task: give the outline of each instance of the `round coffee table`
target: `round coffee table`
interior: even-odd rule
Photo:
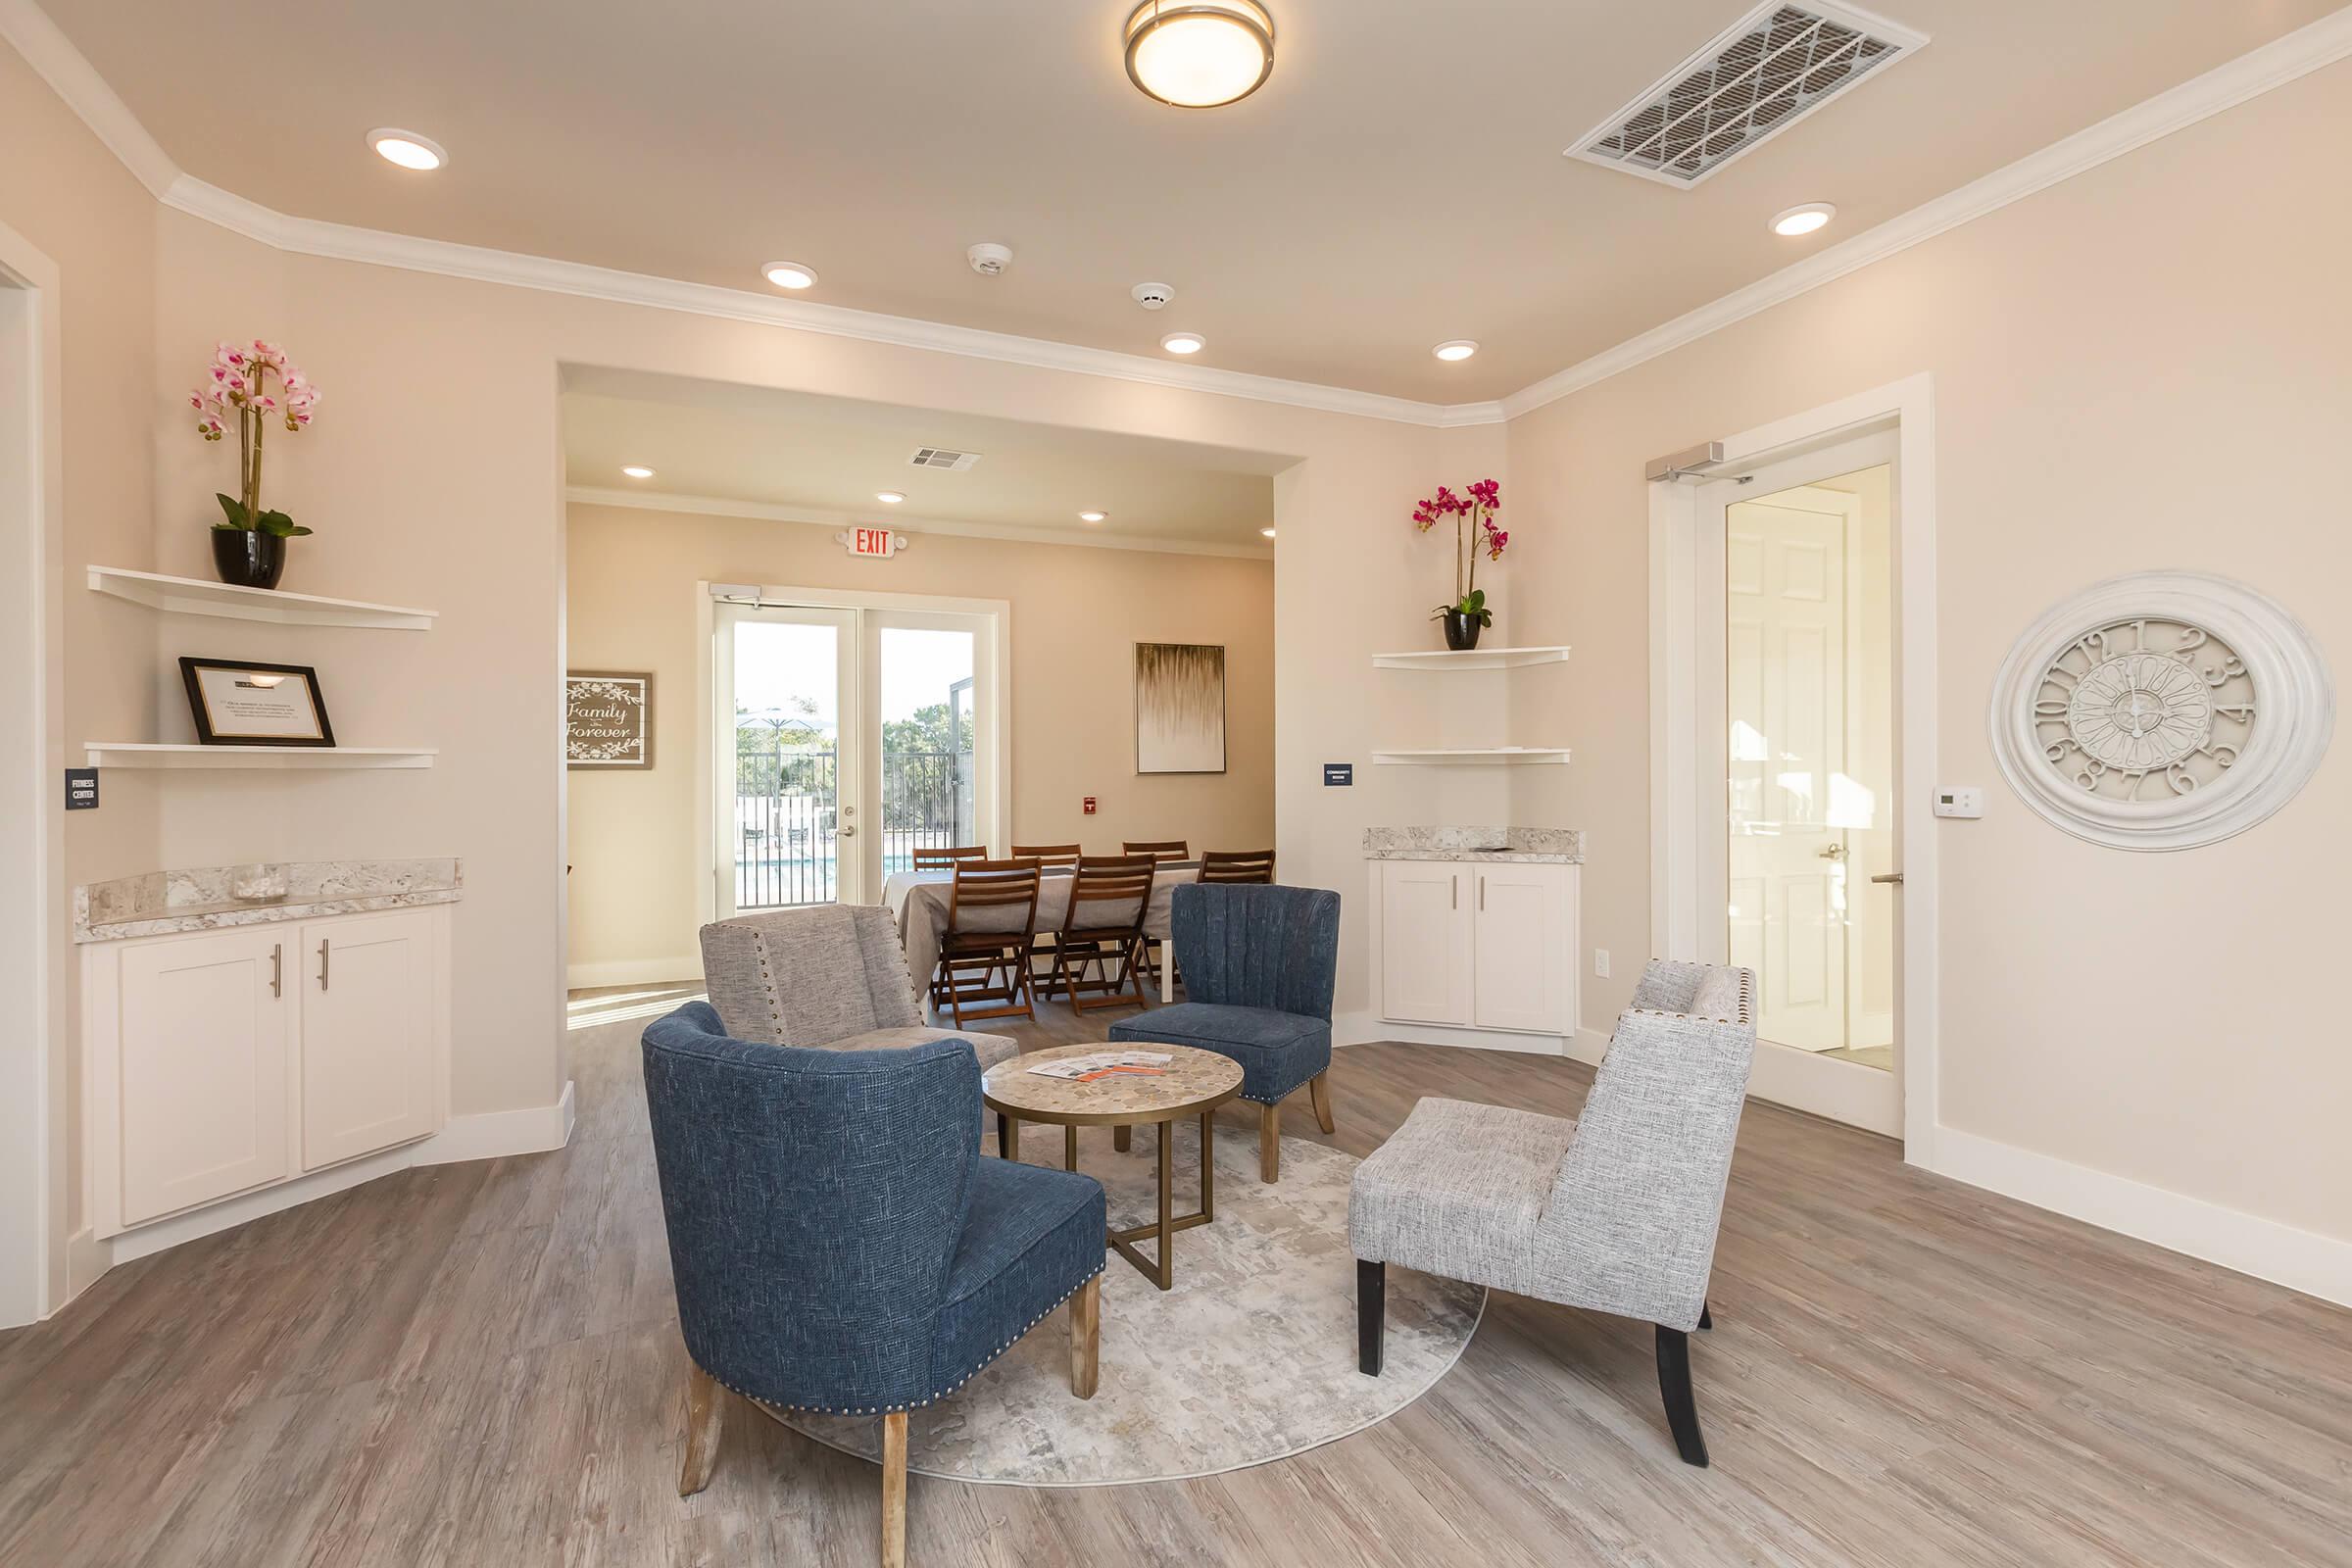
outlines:
[[[1237,1094],[1244,1078],[1240,1065],[1224,1055],[1179,1045],[1122,1041],[1117,1043],[1061,1047],[1016,1056],[991,1067],[984,1076],[984,1102],[1000,1116],[1004,1158],[1018,1158],[1018,1126],[1023,1119],[1064,1126],[1065,1168],[1076,1170],[1079,1126],[1157,1126],[1157,1221],[1107,1233],[1106,1243],[1163,1291],[1172,1288],[1173,1234],[1213,1220],[1213,1111]],[[1160,1052],[1171,1057],[1159,1074],[1114,1074],[1089,1082],[1033,1074],[1027,1068],[1060,1058],[1122,1050]],[[1197,1116],[1200,1126],[1200,1207],[1193,1214],[1172,1213],[1172,1125],[1186,1116]],[[1155,1239],[1157,1258],[1147,1257],[1136,1244]]]

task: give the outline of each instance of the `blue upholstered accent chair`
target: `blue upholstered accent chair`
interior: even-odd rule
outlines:
[[[1094,1178],[980,1156],[981,1071],[971,1044],[956,1039],[863,1051],[752,1045],[727,1037],[713,1008],[696,1001],[650,1025],[643,1038],[644,1076],[683,1338],[691,1359],[682,1496],[707,1486],[715,1460],[724,1388],[764,1407],[873,1415],[883,1420],[884,1564],[904,1562],[906,1412],[950,1394],[1069,1299],[1072,1391],[1083,1399],[1096,1392],[1100,1276],[1105,1257],[1105,1195]]]
[[[1111,1025],[1111,1040],[1171,1043],[1216,1052],[1237,1061],[1245,1069],[1241,1098],[1259,1103],[1261,1179],[1270,1184],[1279,1181],[1280,1101],[1304,1084],[1318,1123],[1327,1134],[1334,1129],[1328,1084],[1341,900],[1333,891],[1271,885],[1184,885],[1172,890],[1171,943],[1190,1000]]]

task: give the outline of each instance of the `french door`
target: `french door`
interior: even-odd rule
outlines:
[[[760,603],[722,602],[713,616],[711,746],[714,907],[719,919],[742,911],[819,904],[880,902],[890,875],[909,869],[916,850],[977,844],[1000,848],[1002,702],[997,677],[1003,632],[1000,609],[932,609],[908,596],[825,594],[830,603],[773,603],[764,592]]]

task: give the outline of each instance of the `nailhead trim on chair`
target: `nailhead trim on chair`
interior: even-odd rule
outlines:
[[[990,1364],[1091,1281],[1102,1276],[1104,1265],[1100,1266],[1035,1317],[1017,1333],[969,1369],[953,1384],[917,1400],[885,1406],[840,1408],[787,1404],[766,1399],[712,1377],[723,1387],[754,1403],[769,1409],[837,1415],[863,1415],[896,1413],[929,1405],[959,1390],[978,1372]]]

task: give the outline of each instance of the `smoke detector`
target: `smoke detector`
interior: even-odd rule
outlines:
[[[1146,282],[1137,284],[1131,291],[1132,296],[1139,305],[1150,311],[1159,311],[1171,303],[1175,292],[1171,285],[1158,282]]]
[[[983,242],[972,246],[967,251],[967,259],[972,270],[980,275],[991,277],[1000,275],[1009,268],[1013,259],[1013,253],[1009,248],[1001,244]]]

